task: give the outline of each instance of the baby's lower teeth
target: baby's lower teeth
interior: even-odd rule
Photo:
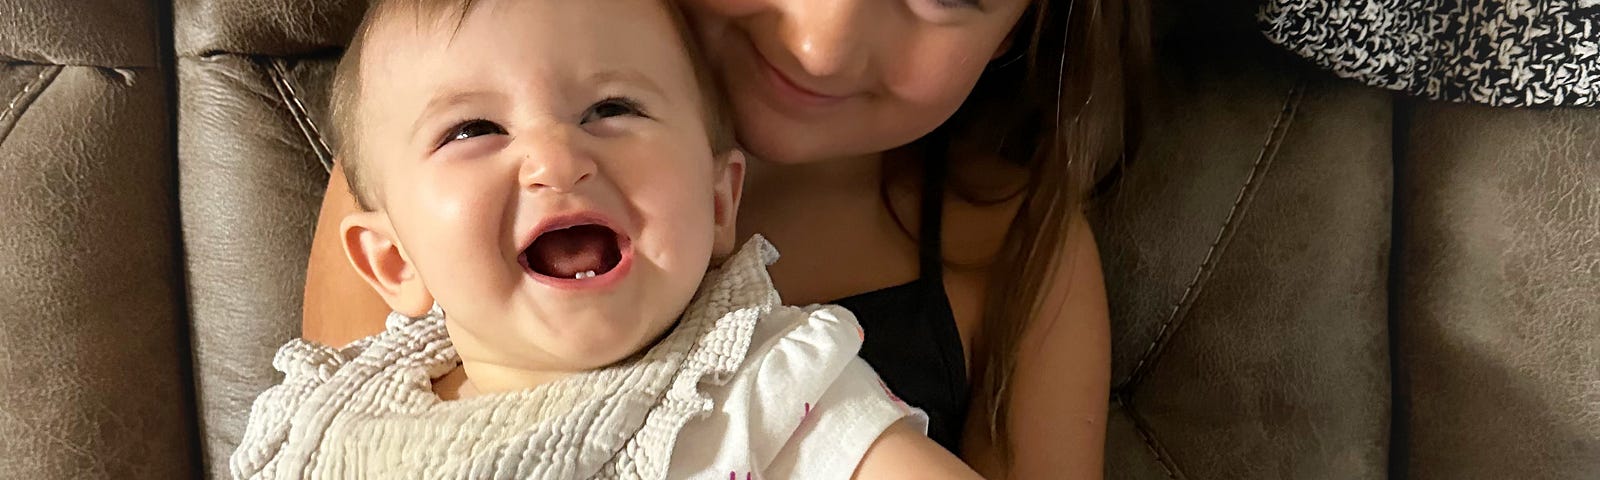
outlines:
[[[575,274],[575,279],[581,279],[592,278],[597,276],[596,272],[592,271],[586,271]]]

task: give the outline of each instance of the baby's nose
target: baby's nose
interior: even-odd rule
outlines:
[[[531,190],[542,190],[546,189],[562,192],[569,192],[594,175],[596,167],[592,158],[574,143],[569,135],[557,134],[530,140],[531,144],[525,151],[520,177],[523,186]]]

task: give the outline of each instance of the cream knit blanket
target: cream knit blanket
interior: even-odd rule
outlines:
[[[458,359],[437,310],[420,319],[390,314],[385,332],[338,349],[297,339],[281,347],[272,364],[285,375],[283,383],[267,390],[255,401],[243,441],[230,460],[230,471],[235,478],[664,478],[680,428],[715,407],[702,388],[723,384],[745,359],[757,320],[781,304],[764,268],[778,256],[769,243],[757,236],[708,277],[675,329],[645,353],[607,368],[572,376],[531,390],[486,395],[457,401],[443,401],[431,392],[431,380],[456,367]]]

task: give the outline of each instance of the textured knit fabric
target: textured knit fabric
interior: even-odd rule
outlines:
[[[244,440],[231,459],[230,470],[235,478],[668,478],[720,478],[737,471],[740,478],[777,475],[847,479],[867,447],[889,424],[917,413],[888,394],[874,373],[855,357],[862,336],[852,315],[838,307],[783,307],[764,269],[777,255],[770,245],[757,236],[720,268],[709,273],[699,293],[673,330],[650,350],[614,366],[575,375],[531,389],[444,402],[431,392],[431,382],[460,363],[437,310],[418,320],[391,314],[386,331],[340,350],[296,339],[283,346],[272,362],[286,380],[263,393],[254,403]],[[812,437],[832,442],[822,449]]]
[[[1373,85],[1434,99],[1502,106],[1600,106],[1600,0],[1471,0],[1447,1],[1387,0],[1267,0],[1260,14],[1268,39],[1339,75]]]

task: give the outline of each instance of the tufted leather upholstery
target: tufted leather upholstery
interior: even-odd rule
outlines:
[[[1352,478],[1600,478],[1600,110],[1503,110],[1413,100],[1332,78],[1268,46],[1255,31],[1249,0],[1158,1],[1158,78],[1140,149],[1093,209],[1113,310],[1114,381],[1107,449],[1109,479]],[[132,0],[0,0],[0,306],[8,313],[0,331],[0,478],[143,478],[222,477],[254,395],[277,380],[267,362],[276,346],[296,334],[306,256],[329,161],[325,98],[332,68],[365,3],[360,0],[177,0],[171,5]]]
[[[1380,478],[1387,472],[1390,414],[1387,291],[1391,201],[1391,96],[1309,70],[1265,44],[1251,28],[1248,5],[1232,2],[1234,8],[1216,9],[1215,4],[1180,3],[1161,13],[1159,84],[1140,154],[1095,211],[1113,317],[1113,399],[1107,445],[1109,478],[1188,478]]]
[[[1600,136],[1600,111],[1495,109],[1406,99],[1336,80],[1262,46],[1251,28],[1249,4],[1170,2],[1163,16],[1156,109],[1139,156],[1096,211],[1113,313],[1114,394],[1108,439],[1108,478],[1600,478]]]
[[[0,478],[181,478],[191,475],[196,465],[183,310],[178,230],[171,62],[160,47],[166,22],[162,7],[149,1],[85,0],[70,2],[0,0],[0,313],[0,471]]]
[[[1600,478],[1600,110],[1502,110],[1476,106],[1426,104],[1408,105],[1403,114],[1412,118],[1396,133],[1404,151],[1397,159],[1395,281],[1393,333],[1397,350],[1397,392],[1407,419],[1398,432],[1410,439],[1402,466],[1417,478]]]
[[[356,28],[363,2],[188,0],[175,2],[174,19],[178,69],[180,132],[178,138],[183,224],[187,252],[185,266],[190,279],[195,381],[203,453],[209,474],[225,475],[228,456],[240,440],[254,396],[280,379],[267,363],[279,345],[298,334],[306,258],[331,159],[319,126],[325,113],[327,89],[340,45]]]

